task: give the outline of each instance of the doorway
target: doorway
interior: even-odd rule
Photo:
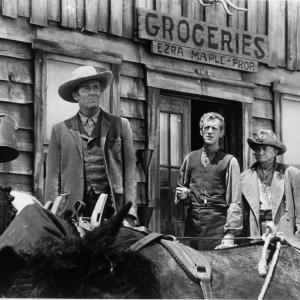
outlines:
[[[200,118],[204,113],[211,112],[216,112],[225,117],[225,135],[220,144],[221,148],[226,152],[234,155],[238,160],[241,165],[242,161],[242,107],[240,103],[227,101],[205,97],[197,98],[168,94],[160,94],[160,131],[159,135],[160,143],[159,159],[160,207],[160,232],[167,234],[171,234],[177,236],[183,236],[186,211],[187,207],[180,204],[174,205],[175,190],[180,178],[180,174],[179,170],[185,155],[191,151],[199,149],[203,146],[203,141],[199,131],[199,124]]]
[[[225,134],[220,142],[220,146],[225,152],[234,155],[238,159],[241,169],[243,160],[242,157],[243,150],[242,143],[242,108],[241,103],[237,102],[220,100],[206,97],[207,98],[193,99],[191,102],[191,151],[199,149],[203,146],[203,140],[200,134],[199,122],[202,115],[209,112],[215,112],[220,114],[224,117],[225,121]]]

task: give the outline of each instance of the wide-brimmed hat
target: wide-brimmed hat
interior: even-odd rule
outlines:
[[[275,134],[272,130],[260,129],[257,134],[255,141],[253,139],[249,138],[248,137],[247,141],[251,149],[256,150],[257,146],[265,145],[272,146],[278,149],[278,151],[277,155],[280,155],[286,152],[286,147],[282,142],[278,140]]]
[[[58,92],[60,96],[60,97],[69,102],[77,102],[73,97],[73,90],[84,81],[93,80],[99,80],[101,87],[101,91],[103,92],[109,85],[112,79],[112,72],[107,70],[102,72],[98,73],[94,67],[90,66],[83,66],[74,70],[71,74],[71,79],[69,79],[60,85]]]

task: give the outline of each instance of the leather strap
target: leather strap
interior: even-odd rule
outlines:
[[[195,282],[201,285],[203,293],[205,299],[213,299],[212,292],[211,284],[212,274],[210,265],[206,258],[199,252],[177,241],[175,237],[154,232],[146,236],[129,247],[128,250],[136,252],[139,251],[148,245],[153,242],[159,242],[171,255],[174,259],[187,275],[191,279]]]

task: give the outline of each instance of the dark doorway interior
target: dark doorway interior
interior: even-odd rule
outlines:
[[[200,117],[205,113],[210,112],[216,112],[224,116],[225,120],[225,135],[221,143],[221,148],[223,148],[225,152],[232,154],[237,158],[240,164],[242,170],[242,124],[241,103],[237,102],[231,102],[218,99],[202,98],[198,100],[191,100],[191,150],[200,149],[203,145],[203,140],[200,135],[199,126]]]

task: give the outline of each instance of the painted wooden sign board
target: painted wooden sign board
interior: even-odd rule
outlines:
[[[257,72],[258,62],[269,64],[269,42],[268,37],[264,35],[251,33],[226,27],[221,27],[203,22],[197,21],[182,17],[158,13],[155,11],[137,8],[138,20],[138,38],[151,41],[151,52],[155,54],[212,65],[249,72]]]

